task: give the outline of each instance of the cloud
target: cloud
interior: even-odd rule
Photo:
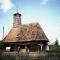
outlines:
[[[44,5],[47,4],[49,0],[41,0],[42,2],[40,3]]]
[[[0,9],[2,9],[4,13],[5,12],[6,12],[11,9],[14,5],[11,1],[12,0],[0,0]]]

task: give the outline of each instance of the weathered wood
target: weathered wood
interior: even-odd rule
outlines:
[[[39,40],[43,41],[43,40],[48,42],[48,38],[46,36],[44,32],[38,23],[31,23],[33,24],[24,25],[18,26],[20,27],[12,28],[11,30],[8,34],[4,39],[3,42],[18,42],[31,41],[35,40],[38,41],[38,40],[41,41]]]

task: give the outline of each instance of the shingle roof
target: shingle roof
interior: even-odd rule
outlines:
[[[5,38],[2,40],[5,42],[19,42],[28,41],[39,40],[43,40],[48,41],[48,40],[44,32],[41,27],[38,23],[31,23],[27,25],[21,25],[18,27],[12,28]]]

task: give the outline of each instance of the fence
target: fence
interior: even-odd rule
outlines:
[[[0,60],[60,60],[60,53],[53,52],[49,52],[47,56],[41,56],[35,57],[31,56],[33,57],[25,56],[21,56],[16,53],[18,52],[14,53],[16,52],[13,52],[14,56],[12,55],[13,56],[9,55],[11,56],[7,55],[2,55],[0,56]],[[7,51],[7,53],[8,53],[8,52]],[[16,54],[16,55],[15,56],[15,54]]]

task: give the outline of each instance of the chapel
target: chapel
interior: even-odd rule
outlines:
[[[6,36],[2,41],[5,47],[5,50],[3,51],[16,52],[17,52],[22,54],[22,52],[24,56],[24,54],[27,55],[28,54],[37,52],[38,53],[44,51],[46,52],[46,46],[47,46],[49,41],[42,28],[39,23],[35,23],[23,24],[21,22],[21,14],[18,12],[17,12],[13,14],[13,26],[9,32]],[[7,49],[7,47],[10,47],[10,49]]]

